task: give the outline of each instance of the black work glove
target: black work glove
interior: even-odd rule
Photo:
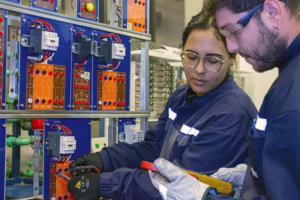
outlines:
[[[73,196],[74,200],[99,200],[100,196],[99,187],[100,176],[98,173],[97,175],[94,173],[89,173],[82,175],[73,177],[68,183],[67,188],[69,192],[73,194]]]
[[[80,166],[93,166],[97,168],[101,173],[104,171],[104,167],[103,162],[99,153],[89,153],[79,157],[69,165],[70,170],[71,169]],[[95,169],[82,169],[78,170],[72,170],[71,173],[72,177],[77,176],[91,172],[98,173]]]

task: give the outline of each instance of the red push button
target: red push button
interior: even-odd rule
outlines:
[[[58,76],[59,74],[59,72],[57,70],[55,73],[55,76]]]
[[[89,105],[89,101],[87,99],[85,103],[88,105]]]
[[[82,104],[83,106],[84,102],[83,99],[82,101],[81,99],[80,104]]]
[[[3,35],[3,32],[0,31],[0,37],[4,36]]]
[[[77,84],[75,84],[75,88],[79,88],[79,85]]]
[[[28,73],[32,74],[33,73],[33,69],[29,69],[28,72]]]
[[[118,103],[119,107],[121,104],[121,102],[119,100]]]
[[[89,85],[86,85],[86,89],[89,89]]]
[[[75,77],[78,78],[79,76],[78,72],[77,74],[76,72]]]
[[[81,85],[81,89],[84,89],[84,85],[82,83]]]
[[[64,104],[64,100],[62,100],[64,99],[60,100],[60,104]]]
[[[61,76],[64,77],[65,75],[65,73],[63,72],[61,72]]]
[[[1,16],[0,18],[0,23],[4,22],[3,21],[3,18]]]
[[[125,106],[125,102],[122,102],[122,105]]]
[[[102,80],[104,78],[101,76],[99,76],[99,80]]]
[[[92,13],[95,14],[95,10],[93,10]]]
[[[123,79],[122,79],[124,83],[126,80],[124,77]]]
[[[51,71],[49,71],[48,74],[50,76],[54,73]]]
[[[75,100],[75,101],[76,106],[79,102],[78,100]]]
[[[48,101],[48,104],[51,104],[52,102],[52,100],[50,98]]]
[[[84,11],[85,11],[85,7],[82,7],[81,10]]]
[[[56,98],[54,101],[54,104],[58,104],[58,100]]]

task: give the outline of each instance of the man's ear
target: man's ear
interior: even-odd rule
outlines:
[[[280,28],[281,23],[282,19],[283,9],[282,11],[282,6],[278,0],[266,0],[263,7],[263,11],[262,14],[263,14],[267,17],[264,19],[267,19],[271,25],[275,27],[279,30]]]

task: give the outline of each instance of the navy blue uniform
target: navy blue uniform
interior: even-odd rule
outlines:
[[[168,101],[165,109],[161,115],[156,126],[145,133],[145,141],[133,144],[121,143],[103,149],[100,153],[104,166],[104,172],[100,176],[100,193],[103,198],[124,199],[161,199],[159,193],[152,184],[147,170],[141,170],[141,161],[147,161],[152,162],[160,157],[164,158],[186,169],[200,172],[209,175],[215,172],[221,167],[234,167],[241,163],[246,162],[247,156],[247,149],[246,138],[247,132],[252,126],[253,120],[257,115],[257,111],[253,103],[247,94],[239,88],[234,81],[232,76],[229,76],[226,81],[213,91],[203,96],[197,96],[190,102],[189,98],[191,90],[188,84],[183,85],[174,92]]]
[[[295,39],[276,65],[279,69],[279,75],[269,90],[265,97],[257,118],[255,128],[248,135],[249,152],[250,156],[249,163],[241,195],[242,198],[261,199],[300,199],[300,35]],[[224,195],[209,196],[208,199],[232,199]]]

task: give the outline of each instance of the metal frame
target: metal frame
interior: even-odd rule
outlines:
[[[37,111],[27,110],[22,111],[16,110],[0,110],[0,119],[24,119],[29,118],[33,119],[54,118],[118,118],[118,116],[122,116],[124,118],[147,118],[151,115],[149,111],[142,112],[142,111],[105,111],[98,112],[100,111],[51,111],[35,110]]]
[[[74,24],[76,21],[76,25],[83,26],[95,29],[97,29],[118,34],[129,36],[133,38],[144,40],[148,41],[152,39],[150,34],[142,33],[135,31],[125,29],[101,23],[74,17],[58,13],[46,11],[46,10],[39,9],[26,6],[13,3],[1,0],[0,1],[0,8],[15,12],[19,12],[23,14],[26,14],[38,16],[43,16],[41,17],[68,23]]]

